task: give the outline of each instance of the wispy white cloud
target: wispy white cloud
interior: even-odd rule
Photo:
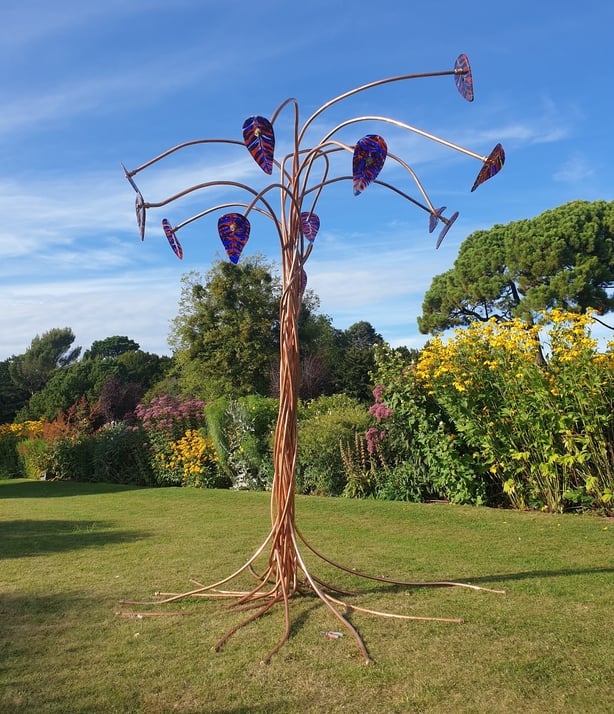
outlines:
[[[119,273],[113,277],[64,281],[48,279],[2,288],[2,304],[9,307],[0,313],[0,360],[24,352],[34,337],[55,327],[71,327],[76,336],[76,343],[86,348],[95,340],[115,335],[127,335],[138,342],[142,349],[159,354],[169,353],[166,341],[172,319],[177,315],[180,286],[172,270],[159,270],[145,272]]]
[[[574,153],[565,160],[560,166],[558,170],[554,172],[553,179],[558,182],[573,184],[580,184],[587,179],[594,175],[595,171],[587,157],[579,153]]]

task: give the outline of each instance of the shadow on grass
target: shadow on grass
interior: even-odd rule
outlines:
[[[97,495],[142,489],[146,487],[134,485],[63,481],[46,481],[20,480],[0,480],[0,500],[7,498],[40,498]]]
[[[0,558],[17,558],[100,546],[117,543],[132,542],[148,536],[145,532],[116,530],[113,523],[97,521],[57,520],[22,520],[0,521],[0,541],[1,545]]]

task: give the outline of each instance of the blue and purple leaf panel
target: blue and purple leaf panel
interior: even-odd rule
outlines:
[[[457,88],[462,97],[471,102],[474,98],[473,80],[470,66],[468,58],[466,54],[460,54],[456,60],[454,68],[456,73],[454,77]]]
[[[275,143],[275,139],[273,127],[269,120],[260,116],[253,116],[244,121],[243,128],[243,133],[244,141],[251,155],[263,171],[270,175],[273,169],[273,164]]]
[[[180,260],[183,259],[183,250],[181,245],[175,233],[167,219],[162,219],[162,225],[164,232],[173,251]]]
[[[301,212],[301,222],[303,234],[308,241],[312,243],[315,239],[320,227],[320,220],[318,216],[311,212]]]
[[[505,160],[505,154],[501,144],[497,144],[485,161],[471,189],[472,193],[478,186],[494,176],[500,171],[504,164]]]
[[[380,135],[367,135],[358,141],[355,146],[353,156],[353,187],[354,195],[358,195],[373,181],[377,178],[384,164],[387,154],[387,146],[385,141]]]
[[[244,216],[238,213],[229,213],[221,217],[218,221],[218,232],[227,254],[230,260],[233,264],[237,264],[243,249],[249,239],[250,229],[250,224],[248,219]]]

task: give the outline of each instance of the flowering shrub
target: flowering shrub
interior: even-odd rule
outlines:
[[[375,402],[370,411],[374,417],[379,419],[377,426],[369,429],[365,437],[385,455],[386,469],[377,486],[376,497],[384,499],[415,501],[446,499],[456,503],[481,504],[488,500],[488,481],[480,477],[478,468],[450,420],[437,402],[415,379],[415,364],[406,362],[402,355],[383,345],[376,348],[377,377],[385,386],[379,386],[373,391]]]
[[[139,403],[135,409],[135,415],[147,432],[159,432],[178,438],[190,428],[198,428],[204,424],[204,411],[205,403],[197,399],[182,401],[170,395],[161,395],[153,398],[149,404]]]
[[[27,421],[19,423],[0,425],[0,477],[5,478],[13,478],[28,475],[22,458],[19,452],[20,445],[26,440],[38,438],[44,425],[46,420],[42,419],[35,421]]]
[[[167,442],[167,448],[155,452],[153,456],[153,469],[157,476],[158,485],[190,486],[199,487],[213,487],[224,485],[217,468],[217,458],[212,440],[203,435],[200,431],[193,429],[188,429],[183,436],[176,440]]]
[[[353,444],[349,442],[340,444],[340,451],[346,479],[346,483],[343,492],[344,497],[357,498],[373,497],[377,495],[378,490],[390,475],[390,471],[380,442],[385,438],[385,432],[370,427],[364,436],[355,432]]]
[[[519,508],[537,508],[557,512],[573,506],[591,506],[608,509],[612,502],[614,486],[614,355],[611,348],[606,354],[596,353],[597,343],[590,336],[591,316],[553,310],[542,318],[550,324],[529,326],[522,321],[473,323],[469,328],[455,331],[454,337],[445,343],[436,337],[422,351],[411,379],[437,404],[471,451],[477,465],[492,475],[510,504]],[[541,340],[545,348],[547,364],[541,359]]]
[[[182,401],[170,395],[161,395],[153,398],[149,404],[138,403],[134,413],[147,436],[149,447],[149,462],[154,476],[155,484],[167,486],[198,485],[210,485],[212,466],[217,475],[213,446],[209,443],[205,444],[198,430],[204,423],[204,413],[205,403],[196,399]]]

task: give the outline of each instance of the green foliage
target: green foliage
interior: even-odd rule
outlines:
[[[369,416],[360,402],[345,395],[322,396],[303,405],[299,413],[298,436],[298,449],[296,475],[297,490],[299,493],[335,496],[341,495],[346,485],[346,478],[341,448],[354,443],[356,433],[364,433],[369,423]]]
[[[371,410],[386,435],[381,447],[387,455],[388,473],[378,492],[378,497],[399,500],[424,501],[434,499],[447,499],[454,503],[483,504],[488,499],[489,482],[484,478],[481,467],[474,462],[466,445],[446,413],[438,403],[414,378],[415,365],[406,361],[407,355],[383,345],[376,350],[377,378],[384,387],[375,391],[376,403]],[[387,412],[377,408],[378,404],[386,406]]]
[[[232,478],[232,468],[228,458],[229,449],[227,436],[229,419],[230,419],[229,406],[230,401],[228,397],[222,396],[207,404],[205,410],[205,416],[206,430],[213,443],[217,458],[220,471],[231,480]]]
[[[465,326],[476,320],[487,320],[493,317],[503,321],[519,317],[530,323],[536,313],[553,307],[583,312],[592,307],[604,313],[614,308],[614,296],[610,293],[614,283],[614,202],[574,201],[543,213],[535,218],[495,226],[489,231],[478,231],[470,235],[462,244],[452,270],[435,277],[424,298],[422,314],[418,321],[421,332],[433,334],[455,326]]]
[[[390,475],[387,462],[379,443],[379,434],[370,439],[357,432],[354,435],[354,443],[341,443],[340,449],[345,475],[346,482],[343,492],[343,496],[351,498],[363,498],[375,496],[381,488],[382,483],[386,483]],[[371,437],[375,436],[370,431],[366,432]]]
[[[255,395],[251,395],[243,398],[235,399],[220,398],[206,407],[207,432],[215,447],[220,469],[232,483],[233,488],[260,490],[271,486],[273,475],[272,450],[274,429],[279,404],[276,399]]]
[[[147,486],[154,484],[153,472],[148,457],[148,443],[145,435],[142,430],[127,428],[123,423],[115,426],[103,428],[92,437],[93,444],[91,480],[108,483],[117,483]]]
[[[70,328],[54,328],[41,336],[37,336],[33,339],[29,348],[24,354],[12,358],[9,363],[9,373],[15,385],[32,395],[42,389],[56,371],[66,367],[75,362],[79,355],[81,347],[71,348],[75,336]]]
[[[54,419],[58,413],[65,411],[84,397],[90,405],[95,404],[105,383],[110,379],[115,378],[121,381],[124,375],[120,366],[115,361],[97,360],[82,361],[63,369],[57,370],[41,390],[32,395],[28,403],[18,414],[18,420],[33,419],[43,417],[50,421]]]
[[[600,354],[596,352],[596,341],[589,337],[590,316],[553,310],[546,317],[550,325],[545,334],[548,356],[547,366],[536,359],[539,327],[529,328],[520,319],[503,325],[495,322],[472,325],[468,330],[460,331],[446,344],[435,338],[423,352],[412,381],[416,389],[422,388],[437,404],[482,468],[491,474],[498,484],[500,496],[517,508],[538,508],[555,512],[582,505],[604,510],[610,510],[614,488],[614,353]]]
[[[126,336],[112,336],[101,340],[97,340],[93,342],[89,350],[85,351],[83,356],[84,360],[91,359],[114,359],[126,353],[139,351],[140,347],[138,343]]]
[[[70,480],[83,482],[102,481],[102,478],[98,478],[93,466],[94,461],[95,437],[85,434],[75,437],[63,438],[53,442],[48,462],[48,475],[61,480]]]
[[[29,392],[15,383],[11,377],[10,372],[10,365],[14,357],[6,360],[0,361],[0,424],[10,423],[15,417],[18,412],[26,403],[30,396]]]
[[[27,478],[33,479],[51,475],[51,460],[53,449],[53,443],[43,438],[38,437],[34,437],[21,441],[17,447],[21,469],[21,474]]]
[[[17,434],[9,428],[4,428],[0,425],[0,478],[13,478],[25,475],[23,469],[18,453],[17,448],[19,442],[19,438]]]
[[[223,395],[235,397],[253,393],[266,394],[270,388],[271,364],[278,353],[278,320],[279,282],[273,277],[271,266],[258,257],[247,259],[237,266],[225,261],[215,265],[204,278],[194,272],[184,276],[179,315],[175,318],[169,341],[174,348],[179,380],[184,392],[197,395],[209,401]]]

